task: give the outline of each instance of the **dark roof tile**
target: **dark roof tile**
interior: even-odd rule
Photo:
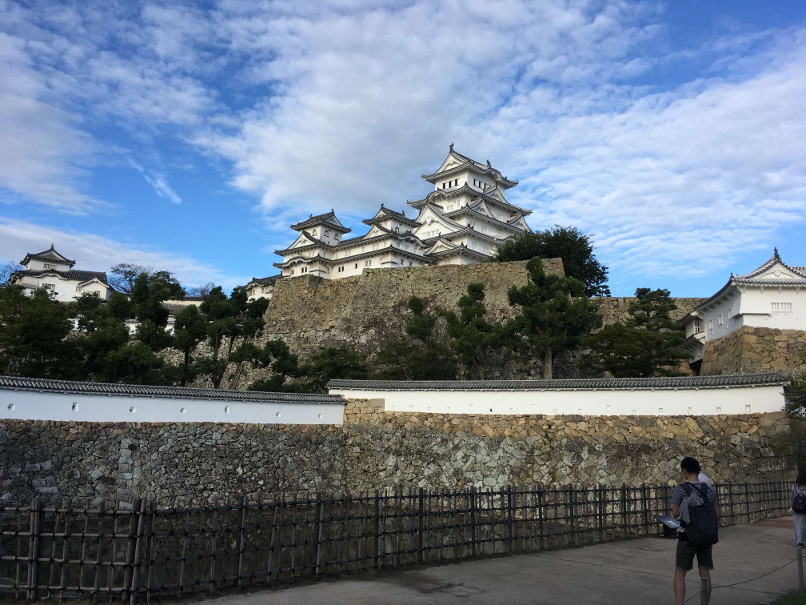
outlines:
[[[789,383],[789,377],[780,373],[757,373],[749,374],[679,377],[627,378],[558,379],[552,380],[497,380],[475,381],[394,381],[372,380],[331,380],[327,385],[327,389],[360,390],[419,391],[529,391],[552,390],[598,390],[645,389],[714,388],[722,388],[736,386],[754,386],[782,384]]]
[[[341,396],[325,394],[281,393],[201,388],[121,384],[113,383],[82,382],[7,376],[0,376],[0,389],[56,392],[95,395],[116,395],[133,397],[209,399],[219,400],[276,403],[344,404],[344,400]]]

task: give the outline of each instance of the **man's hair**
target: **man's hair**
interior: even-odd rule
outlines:
[[[700,471],[700,464],[695,458],[691,457],[684,457],[681,462],[681,469],[690,474],[698,474]]]

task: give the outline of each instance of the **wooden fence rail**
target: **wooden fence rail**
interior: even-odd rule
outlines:
[[[135,602],[163,596],[177,597],[190,592],[288,581],[295,577],[409,565],[511,553],[522,553],[660,534],[662,529],[654,517],[669,511],[670,486],[577,487],[570,485],[551,488],[537,486],[482,490],[472,488],[458,491],[397,490],[333,497],[322,494],[306,499],[262,501],[179,508],[158,508],[154,503],[138,499],[125,509],[86,509],[42,506],[37,498],[30,506],[0,506],[0,598],[26,600],[85,597]],[[716,485],[724,526],[787,514],[790,503],[790,486],[785,482]]]

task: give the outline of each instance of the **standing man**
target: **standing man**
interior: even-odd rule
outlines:
[[[674,584],[675,604],[679,605],[685,601],[685,578],[686,572],[692,569],[694,556],[696,555],[703,590],[706,597],[706,603],[710,600],[711,586],[710,572],[713,568],[712,551],[712,545],[694,543],[687,538],[685,528],[681,522],[676,553]],[[683,522],[688,518],[688,508],[700,500],[706,506],[713,506],[717,520],[719,511],[716,493],[710,485],[699,481],[700,465],[696,458],[686,457],[680,462],[685,482],[677,485],[674,490],[670,499],[672,516],[678,518],[683,513]]]

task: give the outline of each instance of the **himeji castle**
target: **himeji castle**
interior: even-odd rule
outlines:
[[[436,172],[421,177],[435,187],[424,199],[406,202],[416,211],[416,217],[381,206],[373,218],[362,221],[370,227],[366,234],[356,237],[345,237],[351,230],[340,222],[334,211],[314,216],[291,226],[299,235],[288,248],[276,251],[284,260],[274,265],[282,271],[282,278],[310,275],[333,279],[357,275],[367,268],[394,268],[430,265],[462,265],[483,262],[493,254],[498,246],[511,237],[531,231],[524,218],[532,211],[509,204],[504,193],[518,183],[504,176],[488,162],[483,164],[456,152],[451,144],[447,157]]]

